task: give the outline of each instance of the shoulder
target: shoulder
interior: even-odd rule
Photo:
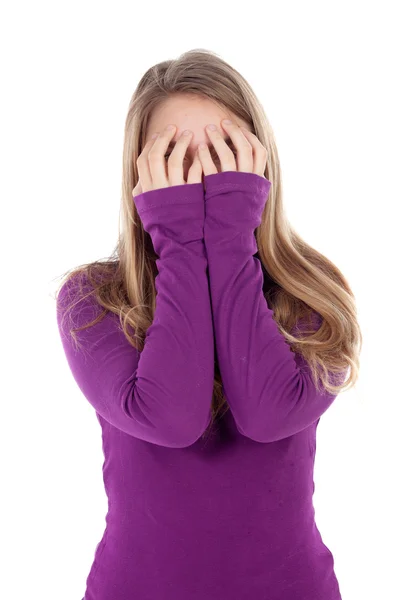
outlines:
[[[74,301],[91,299],[91,302],[94,298],[98,299],[98,292],[104,288],[107,284],[114,284],[114,281],[120,277],[117,273],[119,261],[112,261],[102,262],[96,261],[92,263],[87,263],[83,265],[66,272],[63,282],[57,294],[57,304],[63,306]]]
[[[72,303],[78,300],[83,296],[85,292],[90,292],[93,286],[89,283],[87,275],[84,270],[76,270],[66,276],[58,291],[56,300],[58,309],[65,308]]]
[[[77,327],[93,320],[102,312],[103,308],[98,302],[95,287],[88,276],[87,272],[83,270],[77,270],[67,275],[57,294],[56,303],[56,311],[59,323],[65,319],[66,323]]]

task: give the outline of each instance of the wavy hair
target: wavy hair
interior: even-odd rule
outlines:
[[[335,395],[356,383],[360,365],[359,358],[362,342],[354,295],[344,276],[331,261],[305,242],[288,221],[284,212],[281,174],[277,149],[273,132],[259,100],[244,77],[214,52],[203,49],[194,49],[181,54],[177,59],[163,61],[149,68],[138,83],[129,105],[124,130],[120,218],[117,245],[109,257],[79,266],[65,273],[62,287],[69,279],[78,281],[75,301],[69,305],[66,312],[89,295],[104,309],[95,320],[70,331],[76,342],[76,331],[92,326],[109,311],[118,315],[125,335],[131,345],[142,352],[146,333],[153,320],[156,303],[155,278],[157,274],[156,256],[149,234],[144,230],[134,204],[132,192],[138,180],[137,159],[142,150],[150,117],[154,109],[173,95],[192,94],[207,98],[251,124],[254,133],[267,150],[268,156],[265,177],[272,183],[261,221],[255,232],[264,278],[269,284],[264,294],[279,330],[287,340],[292,351],[301,354],[308,364],[315,386]],[[215,357],[215,371],[210,426],[219,414],[223,415],[229,407],[224,396],[219,368]]]

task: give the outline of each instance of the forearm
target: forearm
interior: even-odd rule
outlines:
[[[273,317],[273,311],[269,309],[262,291],[263,275],[260,260],[253,256],[258,250],[254,233],[261,221],[261,216],[269,188],[269,181],[251,173],[229,172],[214,176],[206,182],[205,204],[206,210],[204,235],[208,261],[214,328],[218,357],[225,394],[239,429],[244,434],[258,441],[274,441],[288,436],[306,427],[319,418],[336,396],[318,393],[312,382],[310,373],[307,368],[299,368],[297,362],[306,367],[305,362],[295,356]]]

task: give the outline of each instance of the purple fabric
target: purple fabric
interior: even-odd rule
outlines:
[[[125,340],[117,316],[109,312],[102,321],[78,334],[83,347],[77,350],[69,335],[70,321],[62,321],[62,310],[75,293],[72,284],[64,285],[58,297],[57,320],[65,354],[74,378],[89,403],[94,407],[102,432],[104,458],[103,475],[108,502],[106,526],[86,582],[85,600],[341,600],[332,554],[323,541],[315,521],[313,503],[316,430],[320,418],[336,397],[315,390],[306,362],[291,349],[275,323],[263,293],[264,279],[254,232],[259,225],[271,183],[257,174],[231,171],[205,176],[204,183],[179,185],[146,192],[133,198],[138,212],[157,254],[157,303],[154,321],[148,329],[143,352],[138,352]],[[215,348],[229,410],[214,426],[208,437],[201,437],[209,422],[213,388]],[[72,313],[72,324],[78,326],[98,315],[102,309],[90,299],[80,302]]]

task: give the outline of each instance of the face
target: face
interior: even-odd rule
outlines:
[[[253,131],[249,123],[237,117],[232,113],[220,107],[209,99],[203,98],[199,96],[182,94],[168,99],[153,112],[149,123],[146,137],[144,144],[149,141],[153,133],[162,131],[170,123],[175,124],[177,128],[172,142],[173,146],[179,138],[183,130],[189,129],[194,133],[188,147],[188,151],[183,163],[184,179],[187,180],[188,171],[197,152],[198,144],[204,141],[208,146],[213,160],[220,172],[220,162],[205,130],[207,125],[211,123],[216,125],[220,133],[227,142],[232,151],[237,152],[221,125],[221,120],[227,118],[233,120],[240,126],[245,126],[248,130]],[[173,148],[168,148],[166,152],[166,160],[171,152]]]

